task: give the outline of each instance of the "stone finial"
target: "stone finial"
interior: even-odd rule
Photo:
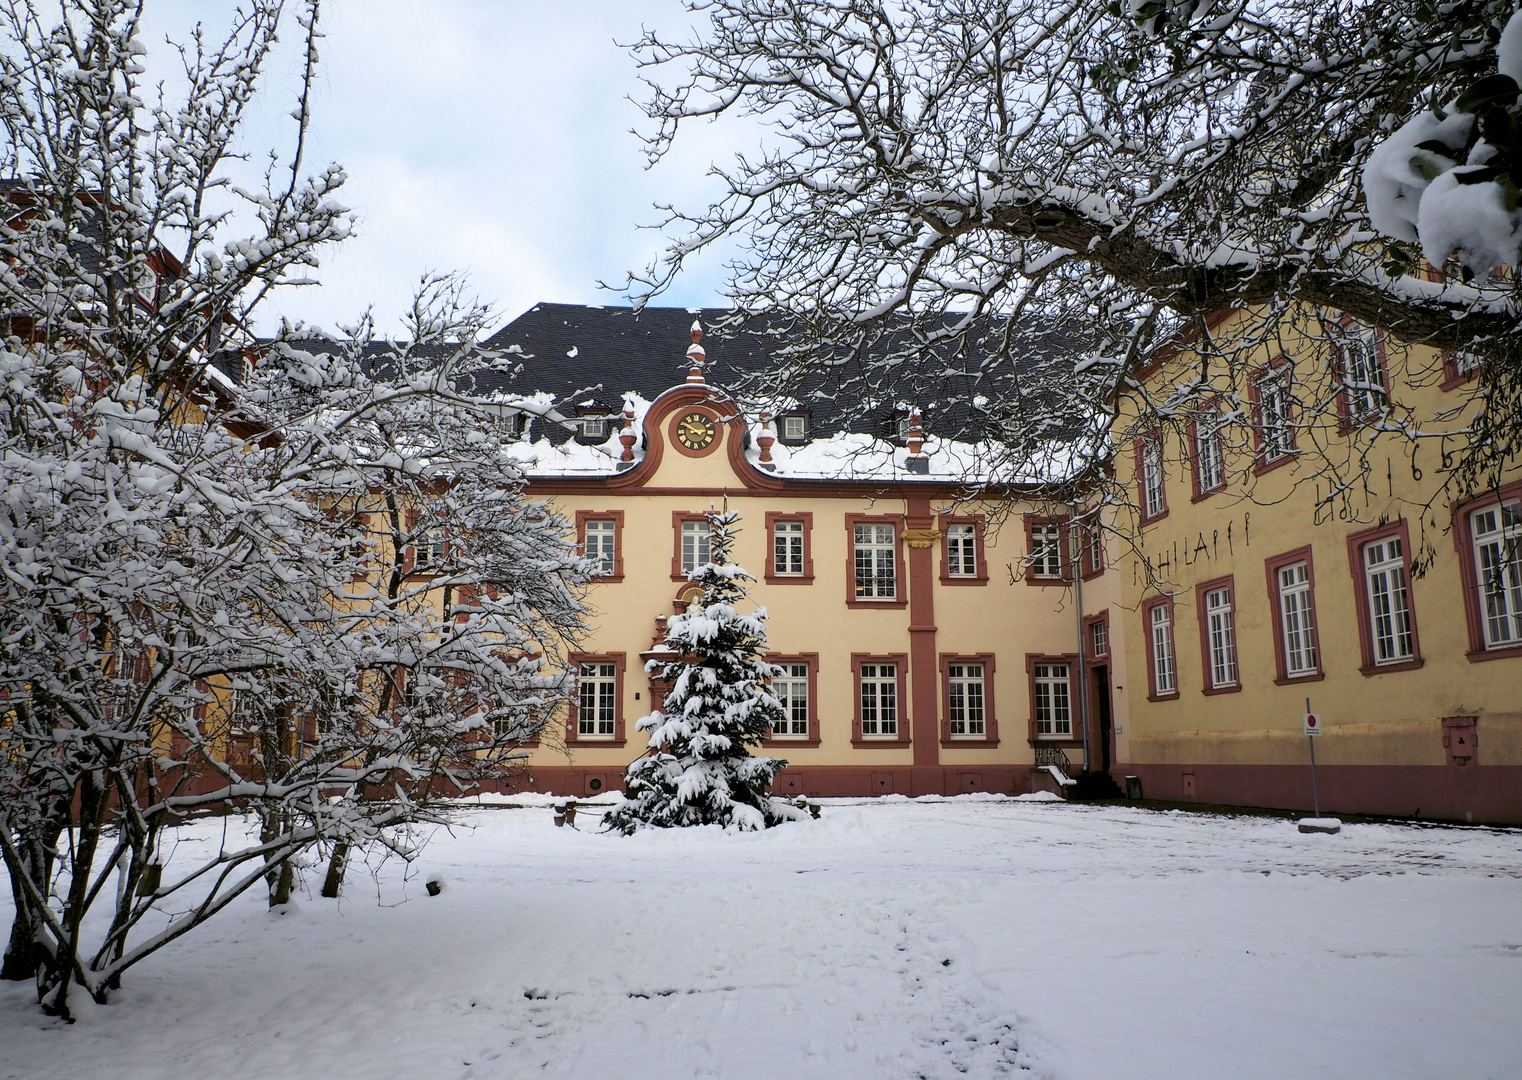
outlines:
[[[759,448],[759,463],[764,467],[770,469],[775,468],[771,452],[776,439],[773,429],[773,414],[769,408],[763,408],[760,414],[761,427],[757,439],[757,444]]]
[[[623,417],[623,423],[619,438],[622,448],[620,463],[632,463],[634,459],[633,448],[638,438],[634,430],[635,420],[635,415],[632,401],[626,399],[624,404]]]
[[[700,343],[704,333],[699,320],[695,319],[691,328],[691,337],[692,343],[687,351],[690,367],[686,382],[700,384],[704,382],[703,367],[706,360],[706,354]]]
[[[905,464],[907,472],[921,474],[928,474],[929,468],[928,455],[923,452],[924,439],[923,435],[921,413],[918,408],[910,410],[908,435],[906,440],[909,452]]]

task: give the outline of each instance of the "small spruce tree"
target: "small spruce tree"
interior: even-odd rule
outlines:
[[[753,831],[808,816],[792,803],[766,794],[772,780],[788,764],[783,759],[752,757],[748,748],[760,744],[769,726],[782,724],[787,713],[765,681],[781,671],[763,659],[767,645],[765,608],[743,616],[736,606],[747,597],[744,583],[755,578],[729,562],[739,514],[727,510],[707,515],[712,532],[710,562],[692,571],[688,579],[705,587],[703,596],[669,623],[666,644],[672,658],[651,660],[646,668],[671,686],[660,708],[638,721],[637,729],[650,731],[649,752],[626,769],[626,798],[607,815],[604,827],[632,833],[642,826],[672,827],[713,823]]]

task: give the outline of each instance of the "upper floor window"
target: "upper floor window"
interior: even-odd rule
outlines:
[[[1477,581],[1482,605],[1482,625],[1485,648],[1490,649],[1522,645],[1522,504],[1514,500],[1473,512],[1470,519]]]
[[[1108,655],[1108,626],[1106,621],[1099,620],[1090,624],[1089,628],[1090,636],[1090,650],[1093,657],[1102,658]]]
[[[892,524],[858,524],[853,525],[855,596],[859,599],[895,599],[897,595],[896,584],[896,542],[895,529]]]
[[[420,533],[415,541],[414,554],[414,572],[421,572],[437,571],[444,563],[447,545],[437,530],[429,529]]]
[[[587,519],[584,524],[585,532],[584,555],[593,565],[593,573],[599,576],[613,575],[615,566],[617,528],[615,520],[610,519]]]
[[[1341,333],[1339,345],[1342,356],[1347,415],[1350,420],[1363,420],[1382,413],[1386,402],[1386,388],[1384,368],[1377,334],[1370,328],[1355,323],[1348,326]]]
[[[977,577],[978,567],[976,545],[976,525],[971,523],[949,524],[945,530],[945,536],[947,559],[947,575],[953,577]]]
[[[780,437],[785,442],[802,442],[807,438],[808,430],[808,418],[803,415],[785,415],[781,418],[780,431]]]
[[[1060,578],[1062,574],[1062,546],[1061,542],[1062,530],[1057,523],[1033,524],[1031,530],[1031,559],[1033,576],[1040,578]]]
[[[1395,663],[1412,659],[1415,655],[1413,630],[1402,542],[1400,536],[1389,536],[1363,545],[1362,550],[1373,663],[1377,665]]]
[[[685,521],[681,522],[681,569],[684,574],[688,574],[711,561],[711,527],[707,519]]]
[[[596,418],[594,419],[582,419],[577,421],[577,434],[580,439],[587,442],[601,442],[607,439],[608,433],[608,423],[606,419]]]
[[[1199,412],[1194,419],[1195,469],[1197,493],[1202,495],[1223,488],[1225,484],[1225,466],[1220,415],[1212,410]]]
[[[778,520],[773,523],[773,574],[777,576],[802,576],[805,571],[805,526],[802,520]]]
[[[1139,492],[1144,522],[1164,516],[1167,512],[1164,463],[1160,435],[1141,439],[1138,446],[1137,461]]]
[[[1290,383],[1290,369],[1286,366],[1280,366],[1263,374],[1255,384],[1257,403],[1259,447],[1260,457],[1265,464],[1287,457],[1294,449],[1291,412]]]

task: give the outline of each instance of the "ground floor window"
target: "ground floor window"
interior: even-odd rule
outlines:
[[[1039,738],[1072,738],[1072,727],[1070,696],[1069,665],[1065,663],[1038,663],[1033,666],[1035,734]]]
[[[949,729],[952,736],[981,737],[986,735],[984,667],[981,663],[953,663],[947,667]]]
[[[860,666],[859,687],[860,697],[861,733],[864,738],[897,738],[899,733],[898,704],[898,673],[896,664],[867,663]]]

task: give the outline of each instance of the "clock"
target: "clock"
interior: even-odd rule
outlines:
[[[713,443],[717,432],[714,420],[706,413],[694,411],[683,416],[676,423],[674,431],[677,441],[688,450],[699,451],[706,449]]]

